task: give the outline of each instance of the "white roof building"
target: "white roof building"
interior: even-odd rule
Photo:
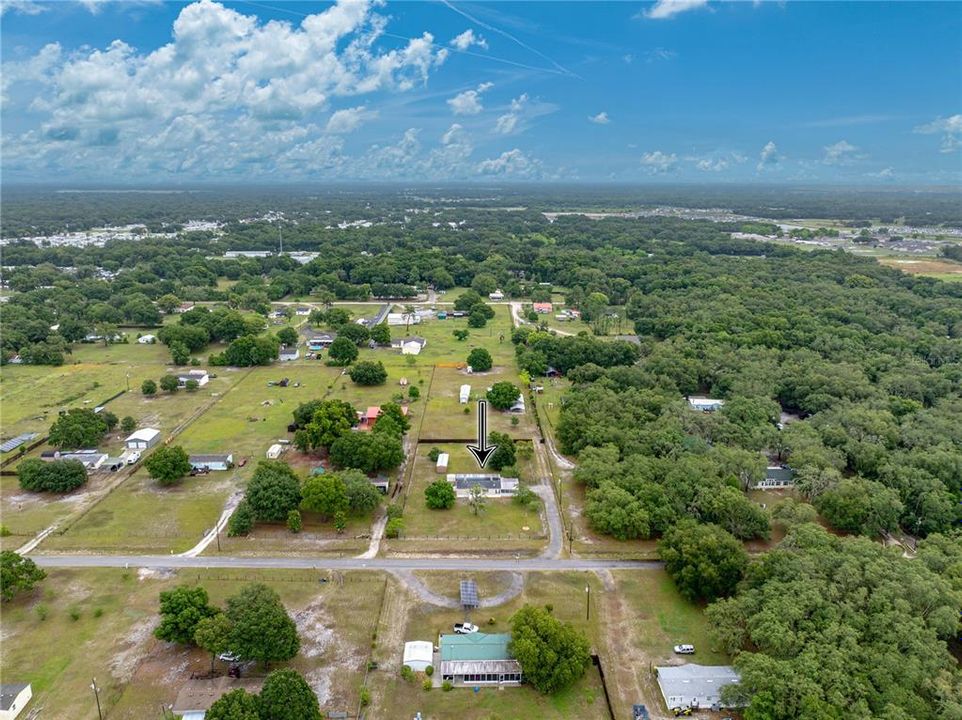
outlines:
[[[429,666],[433,666],[433,644],[428,641],[410,641],[405,643],[404,647],[402,664],[407,666],[416,672],[422,672]]]
[[[146,334],[137,339],[138,344],[152,344],[156,342],[156,336],[152,334]]]
[[[465,404],[469,401],[471,392],[471,386],[468,384],[464,384],[460,386],[459,395],[459,404]]]
[[[28,683],[3,683],[0,687],[0,720],[13,720],[18,717],[24,708],[29,702],[32,697],[32,686]]]
[[[201,388],[209,382],[209,373],[205,370],[190,370],[185,373],[182,372],[177,375],[179,385],[183,388],[189,380],[195,380]]]
[[[449,463],[449,453],[440,453],[438,457],[436,464],[436,471],[439,473],[446,473]]]
[[[737,684],[740,680],[738,673],[731,666],[704,666],[696,664],[686,664],[678,666],[656,667],[657,678],[666,706],[670,710],[677,708],[700,708],[704,709],[726,707],[723,703],[721,697],[722,688],[731,684]]]
[[[265,456],[269,459],[278,459],[283,451],[283,447],[279,444],[276,443],[271,445],[268,449]]]
[[[141,450],[147,449],[154,446],[160,439],[161,433],[159,429],[151,428],[142,428],[134,432],[125,439],[125,445],[128,449]]]
[[[689,397],[688,401],[691,407],[702,412],[713,412],[724,406],[724,400],[704,397]]]

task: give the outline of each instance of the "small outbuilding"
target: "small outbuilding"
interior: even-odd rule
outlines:
[[[181,373],[177,375],[178,383],[181,388],[185,387],[188,381],[193,380],[197,382],[199,387],[205,386],[209,381],[209,373],[205,370],[190,370],[185,373]]]
[[[428,641],[410,641],[405,643],[404,647],[402,664],[407,666],[416,672],[424,672],[426,668],[433,665],[433,644]]]
[[[157,339],[155,335],[151,334],[145,334],[138,338],[137,341],[138,344],[155,344]]]
[[[32,697],[32,688],[30,683],[3,683],[0,687],[0,720],[13,720],[18,717],[29,702]]]
[[[436,473],[443,474],[447,473],[449,462],[449,453],[442,453],[438,455],[436,466]]]
[[[279,458],[283,451],[283,446],[277,443],[270,446],[266,452],[267,459],[275,460]]]
[[[289,347],[285,346],[280,349],[278,358],[282,362],[287,362],[297,360],[300,356],[300,350],[296,347]]]
[[[125,440],[125,445],[128,450],[145,450],[150,448],[157,444],[161,438],[161,433],[159,429],[153,428],[142,428],[129,435]]]
[[[459,404],[465,404],[469,402],[471,391],[471,386],[468,384],[461,384],[459,392]]]

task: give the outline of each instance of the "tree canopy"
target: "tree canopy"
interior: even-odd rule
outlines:
[[[265,663],[288,660],[297,654],[301,646],[294,622],[288,614],[276,592],[264,584],[254,583],[244,587],[237,595],[227,599],[225,614],[232,625],[230,644],[232,651],[246,660],[253,660]]]
[[[301,501],[301,482],[294,470],[286,463],[276,460],[262,460],[258,464],[246,489],[244,499],[257,521],[264,522],[286,522],[289,511],[297,508]]]
[[[87,472],[83,464],[78,461],[70,460],[64,460],[44,461],[37,458],[27,458],[20,462],[16,468],[20,486],[25,490],[36,492],[48,492],[65,493],[70,492],[84,485],[87,480]]]
[[[45,571],[37,566],[31,559],[23,557],[14,551],[5,550],[0,553],[0,600],[7,602],[11,601],[17,594],[29,592],[38,583],[46,577]]]
[[[108,430],[107,424],[99,414],[90,409],[71,408],[57,418],[51,427],[48,439],[50,444],[63,449],[95,448]]]
[[[569,686],[584,674],[590,664],[590,650],[588,640],[582,632],[578,631],[569,623],[562,623],[546,609],[525,604],[511,619],[511,640],[508,649],[521,665],[526,680],[539,691],[548,694],[554,693]]]

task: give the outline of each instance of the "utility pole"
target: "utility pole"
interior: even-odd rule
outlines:
[[[90,686],[93,691],[95,695],[96,702],[98,713],[99,720],[103,720],[102,709],[99,700],[99,688],[97,687],[95,678],[93,678]]]
[[[590,585],[586,583],[585,589],[586,595],[586,621],[590,620]]]

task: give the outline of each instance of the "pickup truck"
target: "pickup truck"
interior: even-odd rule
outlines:
[[[457,634],[471,634],[479,632],[478,626],[477,626],[467,622],[463,623],[454,623],[454,632]]]
[[[695,654],[695,649],[693,645],[689,644],[674,645],[674,651],[676,654],[691,655]]]

